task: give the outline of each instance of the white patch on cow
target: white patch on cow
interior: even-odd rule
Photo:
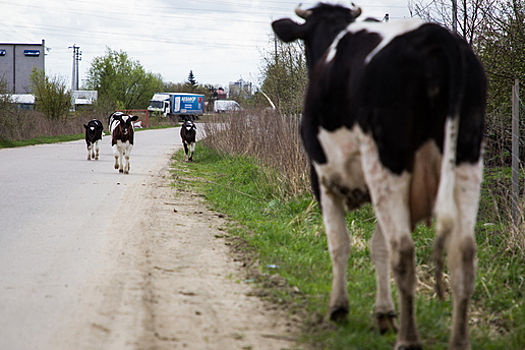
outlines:
[[[436,230],[438,235],[447,235],[453,228],[454,223],[457,221],[457,208],[454,198],[456,155],[457,136],[459,129],[459,117],[453,118],[446,118],[445,129],[445,135],[443,157],[441,171],[441,179],[437,196],[435,211],[437,222]]]
[[[327,158],[327,162],[323,164],[314,163],[315,168],[321,183],[329,184],[350,189],[359,189],[365,192],[366,188],[363,175],[361,163],[361,158],[359,146],[359,141],[356,135],[356,125],[350,130],[345,127],[340,128],[334,131],[328,131],[322,128],[319,129],[318,139]]]
[[[368,64],[374,56],[393,40],[395,38],[399,36],[412,31],[426,23],[416,18],[406,19],[407,20],[392,21],[387,23],[379,22],[367,22],[363,21],[350,23],[347,28],[339,33],[330,46],[325,62],[326,63],[330,62],[335,56],[337,52],[337,46],[340,40],[348,33],[356,33],[364,30],[371,33],[377,33],[382,39],[378,46],[368,54],[364,62]]]
[[[426,23],[417,18],[405,19],[407,20],[392,21],[387,23],[377,22],[358,22],[350,24],[347,29],[350,32],[355,33],[363,30],[379,34],[382,38],[382,40],[378,46],[368,54],[364,62],[368,64],[374,56],[393,40],[394,38],[417,29]]]
[[[111,122],[110,129],[111,134],[113,134],[113,132],[120,123],[120,121],[115,119],[114,118]]]
[[[334,40],[328,50],[328,54],[326,58],[325,63],[332,61],[335,56],[337,52],[337,46],[339,42],[348,32],[348,30],[346,29],[342,31],[341,31]]]

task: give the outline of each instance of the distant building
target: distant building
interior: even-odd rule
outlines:
[[[222,87],[219,87],[216,91],[216,96],[217,100],[223,100],[227,98],[227,97],[226,93]]]
[[[233,82],[230,82],[229,87],[229,98],[241,97],[245,97],[246,98],[252,95],[253,93],[253,86],[252,82],[246,81],[241,78],[237,81]]]
[[[5,80],[7,83],[8,92],[15,94],[25,94],[30,93],[30,75],[34,67],[40,70],[45,70],[45,40],[40,44],[20,44],[0,43],[0,80]]]

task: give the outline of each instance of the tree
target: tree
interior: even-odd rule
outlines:
[[[30,76],[31,91],[35,96],[35,109],[44,113],[48,119],[55,120],[59,120],[62,116],[65,122],[67,118],[67,112],[72,108],[72,97],[71,92],[67,89],[65,81],[58,76],[46,76],[44,70],[39,70],[35,67],[34,67]]]
[[[485,9],[491,6],[496,0],[459,0],[457,3],[457,33],[461,36],[472,46],[485,20]],[[452,0],[436,0],[429,3],[425,0],[413,0],[409,2],[409,7],[412,15],[420,17],[427,21],[440,23],[452,30],[453,18]]]
[[[186,84],[188,87],[190,91],[188,92],[194,92],[198,84],[196,80],[192,70],[190,70]]]
[[[126,53],[122,51],[118,52],[107,48],[106,55],[94,58],[90,67],[86,84],[88,89],[94,90],[98,90],[98,105],[103,107],[109,112],[116,109],[142,109],[146,108],[150,99],[154,93],[162,90],[163,86],[162,78],[159,74],[155,74],[145,71],[138,61],[131,60]]]
[[[303,45],[299,42],[285,43],[279,42],[276,47],[277,51],[269,53],[263,58],[264,62],[261,72],[263,79],[261,90],[279,107],[283,114],[288,115],[297,115],[301,113],[304,97],[308,83],[306,61]]]

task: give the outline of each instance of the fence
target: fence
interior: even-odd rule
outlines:
[[[512,215],[513,221],[516,226],[519,226],[521,218],[522,218],[521,211],[519,191],[520,186],[520,171],[523,167],[523,163],[520,159],[520,122],[525,119],[525,105],[519,96],[519,80],[515,79],[514,85],[512,88],[512,181]]]

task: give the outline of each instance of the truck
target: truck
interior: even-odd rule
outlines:
[[[199,119],[204,114],[204,95],[200,94],[169,92],[163,92],[161,93],[155,93],[149,103],[148,111],[154,115],[160,115],[173,119],[178,117],[178,121],[193,120]]]
[[[231,100],[216,100],[214,103],[214,112],[219,113],[230,112],[237,111],[241,109],[240,105],[235,101]]]

